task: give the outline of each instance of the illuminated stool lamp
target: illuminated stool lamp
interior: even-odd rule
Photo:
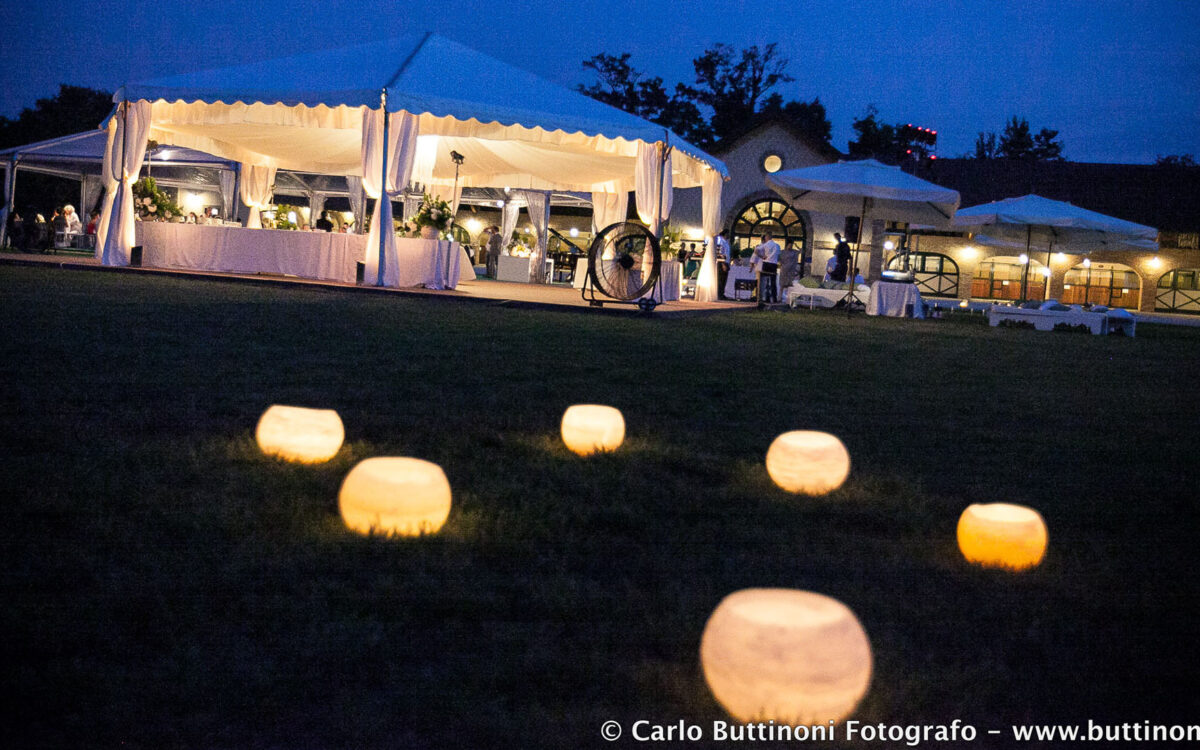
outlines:
[[[843,443],[834,435],[818,431],[791,431],[779,435],[772,443],[766,455],[766,468],[772,480],[781,488],[789,492],[819,495],[833,491],[843,484],[850,471],[850,457]]]
[[[622,413],[614,407],[594,404],[578,404],[567,407],[562,419],[561,432],[564,443],[574,453],[585,456],[598,452],[608,452],[616,450],[623,442],[625,431],[625,425]]]
[[[716,700],[738,721],[774,721],[790,725],[813,725],[842,720],[851,714],[867,691],[872,671],[872,656],[868,638],[854,613],[838,600],[813,592],[784,589],[745,589],[726,596],[707,621],[701,640],[701,662],[706,681]]]
[[[425,460],[407,457],[373,457],[360,462],[346,475],[339,493],[339,508],[345,524],[352,530],[365,535],[372,532],[387,535],[417,536],[438,531],[447,520],[451,507],[451,487],[441,467]]]
[[[959,548],[967,561],[981,566],[1022,570],[1034,567],[1042,561],[1047,548],[1048,534],[1044,520],[1038,512],[1025,506],[1002,503],[973,504],[966,508],[960,517],[957,530]]]
[[[331,459],[339,450],[344,440],[344,428],[337,411],[280,405],[272,405],[261,416],[256,429],[256,440],[263,453],[299,463],[320,463]]]

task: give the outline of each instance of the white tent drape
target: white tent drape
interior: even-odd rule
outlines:
[[[502,211],[502,222],[500,230],[500,234],[502,241],[502,247],[507,248],[512,239],[512,234],[515,230],[519,213],[520,204],[514,200],[510,198],[505,204]]]
[[[324,207],[327,197],[326,193],[318,191],[314,191],[309,197],[310,207],[309,220],[310,226],[315,226],[316,221],[320,219],[324,211]]]
[[[372,219],[366,247],[364,281],[370,284],[392,287],[399,287],[399,269],[393,221],[392,197],[400,195],[409,183],[417,144],[418,122],[416,117],[406,112],[387,114],[381,109],[364,112],[362,131],[362,186],[367,196],[376,199],[376,210]],[[387,164],[384,168],[384,144],[385,130],[387,141]]]
[[[7,240],[7,230],[8,220],[11,210],[11,201],[13,193],[14,165],[11,163],[5,166],[4,190],[3,195],[0,199],[0,246],[3,246]]]
[[[405,195],[402,206],[402,219],[406,222],[410,220],[417,212],[422,202],[422,197],[413,195]]]
[[[230,221],[233,217],[234,202],[237,173],[232,170],[221,170],[218,174],[222,204],[222,214],[221,219]]]
[[[639,142],[635,173],[635,191],[637,210],[640,219],[649,226],[651,232],[658,236],[661,224],[666,222],[671,212],[673,196],[673,182],[670,169],[664,170],[664,143],[647,144]]]
[[[549,239],[548,229],[550,213],[550,193],[546,191],[538,191],[522,190],[520,192],[527,202],[527,208],[537,239],[536,248],[531,259],[530,268],[530,282],[536,284],[545,283],[544,271]]]
[[[721,231],[721,200],[723,185],[723,177],[715,170],[709,169],[705,172],[702,187],[702,222],[706,245],[706,249],[697,278],[695,300],[699,302],[715,301],[719,298],[718,279],[715,256],[715,236]]]
[[[81,194],[78,214],[85,225],[89,221],[91,213],[98,205],[104,185],[103,177],[97,175],[83,175],[80,188]]]
[[[254,229],[261,228],[261,220],[260,211],[270,205],[276,174],[276,167],[271,167],[242,163],[241,168],[241,179],[239,190],[241,201],[249,209],[245,227]]]
[[[107,195],[97,233],[96,256],[103,265],[126,266],[130,261],[130,249],[135,243],[135,214],[133,205],[132,182],[136,179],[146,152],[147,136],[151,126],[151,105],[149,101],[122,102],[123,111],[110,118],[103,171]]]
[[[360,233],[364,222],[365,212],[365,198],[362,185],[362,178],[357,176],[346,176],[348,195],[348,199],[354,219],[354,228],[356,232]]]
[[[592,192],[593,212],[593,234],[597,233],[610,225],[625,221],[628,213],[628,192],[608,193]]]

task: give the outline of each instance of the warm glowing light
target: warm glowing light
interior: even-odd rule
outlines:
[[[964,299],[960,302],[959,307],[965,308],[969,307],[968,300]]]
[[[972,504],[961,515],[957,529],[957,537],[960,550],[968,561],[981,566],[1023,570],[1039,565],[1045,555],[1048,539],[1045,522],[1037,511],[1024,506],[1002,503]]]
[[[472,217],[466,221],[466,227],[470,233],[475,234],[482,230],[483,226],[482,222],[477,218]]]
[[[1009,280],[1002,280],[1002,286],[1008,286],[1009,284]]]
[[[288,211],[288,221],[293,224],[297,224],[297,215],[295,211]]]
[[[451,507],[451,488],[441,466],[421,459],[405,457],[374,457],[360,462],[346,476],[339,493],[339,506],[343,520],[350,529],[362,534],[377,533],[387,535],[415,536],[437,532],[448,518]]]
[[[890,251],[895,249],[895,243],[891,240],[886,240],[883,245],[884,249]]]
[[[562,438],[569,450],[580,455],[589,455],[593,453],[614,451],[622,444],[625,432],[625,425],[622,413],[614,407],[594,404],[577,404],[567,408],[562,418],[561,429]]]
[[[1051,268],[1043,266],[1040,270],[1041,275],[1048,278],[1052,275]]]
[[[1086,268],[1086,267],[1090,267],[1091,263],[1090,258],[1085,258],[1083,261],[1082,265]]]
[[[569,230],[569,236],[575,238],[579,236],[579,230],[575,227],[571,227]]]
[[[183,199],[183,209],[188,212],[199,212],[203,207],[203,200],[202,195],[188,191],[182,191]]]
[[[1064,284],[1064,290],[1070,290],[1072,287],[1072,285],[1068,284]]]
[[[505,204],[504,201],[496,200],[495,204],[497,208],[503,208]]]
[[[1060,262],[1065,262],[1066,256],[1064,252],[1057,252],[1054,256],[1055,261]]]
[[[1127,288],[1122,288],[1122,294],[1127,294],[1129,293],[1129,289]]]
[[[1153,256],[1148,262],[1149,266],[1156,268],[1160,266],[1162,262],[1158,256]]]
[[[272,405],[261,416],[256,429],[256,440],[260,448],[265,454],[300,463],[318,463],[326,461],[336,455],[344,440],[344,428],[337,411],[280,405]]]
[[[763,162],[763,169],[769,173],[774,173],[779,171],[782,167],[782,160],[777,154],[771,154],[766,156]]]
[[[766,468],[772,480],[780,487],[789,492],[816,495],[832,492],[843,484],[850,471],[850,457],[843,443],[834,435],[818,431],[791,431],[779,435],[772,443],[766,455]]]
[[[1029,262],[1029,258],[1027,254],[1021,253],[1018,259],[1020,264],[1024,265]]]
[[[772,721],[790,725],[812,725],[841,720],[850,715],[867,692],[872,672],[871,647],[863,628],[851,610],[833,598],[807,591],[783,589],[745,589],[726,596],[712,613],[702,634],[700,656],[706,681],[716,700],[738,721]]]

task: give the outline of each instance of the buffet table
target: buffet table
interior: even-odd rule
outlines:
[[[924,318],[924,307],[919,291],[914,283],[904,282],[875,281],[872,285],[866,308],[867,315],[880,315],[894,317],[910,317],[920,319]]]
[[[143,246],[143,264],[148,266],[247,274],[274,274],[351,283],[355,283],[356,263],[364,257],[366,237],[362,235],[319,232],[305,232],[159,222],[135,222],[136,244]]]
[[[271,274],[355,284],[357,263],[365,257],[366,235],[292,231],[160,222],[136,222],[136,244],[143,246],[143,264],[147,266],[246,274]],[[459,243],[448,241],[396,238],[400,287],[455,288],[461,278],[464,253]]]

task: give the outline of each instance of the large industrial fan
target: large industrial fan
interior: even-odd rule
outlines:
[[[626,222],[611,225],[599,232],[591,244],[588,254],[588,279],[583,288],[583,297],[595,306],[601,306],[606,302],[621,304],[634,304],[647,313],[658,304],[650,295],[659,278],[661,263],[659,241],[647,228],[639,224]],[[598,294],[609,299],[599,299]]]

